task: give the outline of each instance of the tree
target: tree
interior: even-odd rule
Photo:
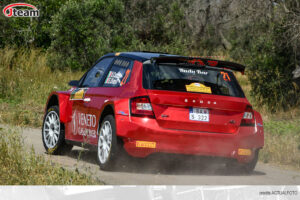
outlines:
[[[0,35],[0,47],[3,47],[7,45],[14,45],[19,47],[23,46],[28,47],[30,46],[48,48],[50,45],[51,41],[49,32],[51,17],[59,10],[60,6],[64,4],[67,0],[53,0],[41,1],[29,0],[25,2],[36,6],[40,11],[40,16],[36,18],[16,18],[14,17],[8,18],[1,14],[0,17],[0,24],[1,28]],[[1,2],[1,7],[3,8],[7,5],[12,3],[11,1],[5,0]]]
[[[75,69],[89,68],[99,57],[106,53],[113,51],[121,51],[126,49],[134,38],[131,29],[127,24],[124,15],[125,12],[123,3],[119,0],[89,0],[85,1],[69,1],[61,7],[58,13],[53,18],[52,25],[50,31],[52,40],[49,52],[52,54],[49,61],[52,68],[64,69],[68,68]]]

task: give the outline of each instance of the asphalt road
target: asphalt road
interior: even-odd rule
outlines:
[[[32,129],[27,128],[21,130],[24,137],[25,145],[29,147],[33,146],[37,154],[43,155],[48,159],[65,167],[71,169],[77,169],[82,172],[89,173],[98,178],[106,184],[117,185],[190,185],[266,185],[287,185],[291,184],[296,185],[300,185],[300,171],[285,170],[269,164],[258,163],[253,174],[249,175],[237,172],[227,172],[224,168],[223,164],[218,161],[204,158],[187,157],[179,160],[170,155],[157,155],[151,156],[146,159],[140,159],[128,158],[124,159],[122,166],[117,171],[111,172],[101,171],[96,161],[96,152],[89,151],[75,146],[70,154],[61,156],[46,155],[42,142],[40,129]]]

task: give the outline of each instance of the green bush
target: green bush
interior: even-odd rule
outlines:
[[[292,72],[295,68],[294,54],[291,46],[285,42],[283,37],[285,29],[279,24],[275,24],[271,27],[272,31],[257,37],[252,43],[250,47],[250,56],[246,59],[248,67],[247,72],[248,78],[251,84],[251,94],[259,105],[265,105],[271,111],[283,109],[285,110],[297,104],[300,96],[299,90],[292,81]]]
[[[278,20],[273,22],[269,21],[263,21],[252,24],[245,25],[244,27],[233,31],[231,38],[236,38],[232,40],[234,48],[231,51],[232,57],[237,60],[241,60],[246,66],[246,74],[251,85],[251,94],[257,106],[264,107],[272,112],[282,110],[287,110],[292,107],[297,106],[299,102],[300,92],[298,87],[293,83],[292,76],[293,76],[292,72],[295,68],[296,63],[292,46],[285,37],[286,30],[284,20]]]
[[[182,29],[185,27],[183,21],[184,17],[183,12],[179,6],[178,1],[168,1],[168,5],[165,1],[150,2],[145,1],[133,2],[129,2],[125,0],[93,0],[81,1],[69,0],[61,8],[57,14],[53,17],[52,24],[50,31],[52,40],[51,45],[49,50],[50,54],[49,64],[52,68],[65,69],[71,68],[73,70],[84,69],[88,68],[100,57],[105,54],[110,52],[127,51],[152,51],[187,54],[187,44],[186,40],[183,36]],[[164,6],[160,5],[161,2]]]
[[[125,20],[124,13],[130,11],[125,11],[123,3],[119,0],[98,0],[76,1],[70,0],[60,8],[59,12],[53,17],[52,25],[50,30],[52,39],[50,50],[52,56],[50,58],[50,66],[53,68],[63,69],[71,67],[71,69],[76,70],[84,68],[88,68],[103,54],[113,51],[121,51],[126,49],[133,39],[131,28],[127,24]]]

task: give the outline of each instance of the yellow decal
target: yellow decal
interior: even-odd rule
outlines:
[[[119,56],[120,54],[120,52],[118,52],[114,54],[116,55],[114,56]]]
[[[250,156],[252,152],[251,153],[251,149],[238,149],[238,155],[249,156]]]
[[[211,93],[211,88],[204,85],[205,84],[197,83],[191,83],[190,85],[186,85],[186,90],[189,92],[197,92],[206,93],[210,93],[211,95],[212,91]]]
[[[156,142],[152,142],[142,141],[136,141],[136,147],[147,148],[156,148]]]
[[[87,91],[87,88],[82,88],[80,89],[76,89],[73,91],[72,92],[70,96],[70,100],[80,100],[84,99],[85,92]]]

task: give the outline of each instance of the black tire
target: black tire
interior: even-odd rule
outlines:
[[[105,116],[98,131],[98,135],[97,154],[97,160],[99,164],[101,170],[110,171],[115,170],[117,166],[117,160],[122,151],[122,146],[116,135],[116,131],[115,120],[113,115],[109,115]],[[109,124],[111,128],[111,141],[110,150],[107,158],[104,162],[103,158],[101,161],[100,154],[100,153],[104,151],[98,146],[104,143],[103,142],[101,143],[100,135],[103,136],[104,136],[102,131],[100,130],[105,127],[103,126],[108,123],[110,123]]]
[[[59,110],[58,106],[51,106],[47,111],[47,112],[44,117],[42,129],[42,139],[44,147],[47,153],[50,154],[56,155],[65,154],[71,151],[71,150],[73,146],[69,144],[66,144],[65,139],[65,133],[64,124],[62,123],[60,123],[59,116]],[[45,124],[48,116],[52,113],[55,117],[55,112],[58,117],[59,130],[57,131],[58,133],[58,137],[57,141],[50,146],[49,147],[48,141],[46,141],[47,136],[46,128],[50,129],[52,127],[49,127]]]
[[[238,163],[238,161],[236,160],[230,160],[230,161],[226,163],[226,167],[227,171],[234,172],[240,172],[244,173],[251,174],[255,168],[258,160],[259,150],[256,150],[255,153],[253,160],[248,163]]]

